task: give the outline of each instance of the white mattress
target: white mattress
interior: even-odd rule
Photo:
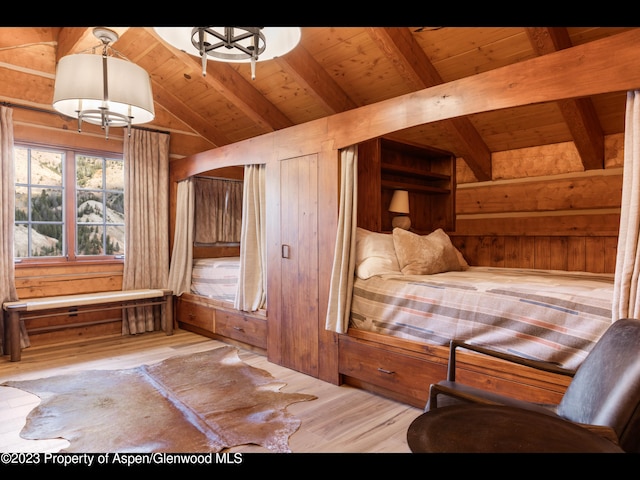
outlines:
[[[206,258],[194,259],[193,263],[192,274],[191,293],[233,304],[236,294],[237,287],[240,268],[240,257],[221,257],[219,258]]]

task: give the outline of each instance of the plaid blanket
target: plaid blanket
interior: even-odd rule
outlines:
[[[613,275],[548,270],[484,267],[472,267],[465,271],[416,276],[380,275],[364,280],[356,278],[354,285],[350,326],[357,328],[431,344],[446,344],[454,338],[524,357],[553,362],[565,368],[576,369],[612,321]]]

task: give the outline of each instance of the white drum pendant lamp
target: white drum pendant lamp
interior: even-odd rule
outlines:
[[[102,43],[102,50],[100,55],[93,53],[84,53],[69,55],[60,59],[57,66],[53,102],[53,108],[64,115],[78,119],[78,131],[81,131],[83,122],[99,125],[104,129],[108,139],[110,127],[127,127],[129,135],[131,125],[147,123],[153,120],[155,116],[152,90],[149,75],[144,69],[125,59],[112,56],[117,53],[110,45],[119,38],[115,32],[102,28],[96,28],[93,33]]]

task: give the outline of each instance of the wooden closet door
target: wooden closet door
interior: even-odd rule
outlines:
[[[268,299],[269,317],[269,334],[268,355],[272,361],[301,372],[318,377],[319,326],[318,247],[318,166],[317,154],[279,161],[279,238],[279,271],[270,277],[280,286],[273,285]],[[271,231],[277,231],[274,225]],[[270,257],[275,261],[275,254]]]

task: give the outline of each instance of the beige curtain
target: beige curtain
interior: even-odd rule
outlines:
[[[627,98],[625,122],[623,182],[622,193],[621,216],[617,252],[614,292],[612,311],[612,321],[624,318],[640,318],[640,295],[638,282],[640,274],[640,90],[627,92]]]
[[[194,241],[198,244],[210,244],[232,242],[239,242],[241,237],[242,220],[241,216],[242,210],[243,182],[229,179],[204,177],[196,177],[194,187],[195,206]]]
[[[14,244],[15,212],[15,177],[13,124],[12,119],[13,109],[6,107],[0,107],[0,208],[1,212],[0,221],[0,298],[1,302],[18,300],[15,283]],[[28,347],[30,343],[25,326],[24,321],[20,321],[21,335],[21,348]],[[3,351],[4,325],[4,311],[0,319],[0,353],[8,353]]]
[[[154,288],[166,288],[168,281],[169,259],[169,244],[168,240],[169,224],[169,184],[168,180],[169,162],[169,135],[132,128],[130,137],[125,138],[124,147],[125,181],[125,207],[126,229],[125,260],[123,276],[123,290]],[[123,334],[134,334],[166,328],[166,319],[157,314],[159,308],[152,306],[126,310],[123,314]]]
[[[15,179],[13,125],[12,119],[13,109],[6,107],[0,107],[0,208],[1,212],[0,223],[0,302],[18,300],[15,284],[14,243],[15,213]],[[4,310],[0,319],[0,353],[5,354],[3,347],[4,339]],[[21,339],[22,347],[30,346],[24,323],[21,322]]]
[[[325,328],[329,330],[345,334],[348,328],[355,268],[355,249],[357,218],[357,146],[351,146],[341,151],[341,174],[339,216],[329,296],[329,300]]]
[[[266,301],[266,238],[265,183],[266,169],[264,165],[246,165],[244,171],[242,217],[242,231],[240,247],[240,273],[234,305],[236,309],[247,311],[254,311],[265,307]]]
[[[191,177],[178,183],[177,187],[176,204],[176,217],[173,247],[167,287],[173,291],[174,295],[179,296],[186,292],[189,293],[192,273],[193,253],[194,231],[194,182]]]

